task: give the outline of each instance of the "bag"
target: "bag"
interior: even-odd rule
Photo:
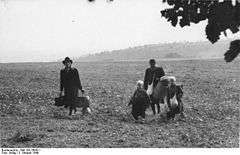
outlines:
[[[174,108],[178,106],[178,102],[176,97],[176,93],[173,98],[170,99],[171,108],[172,107]]]
[[[153,91],[153,81],[152,84],[148,85],[147,92],[146,90],[147,95],[150,95],[148,96],[152,95]]]
[[[153,82],[149,85],[148,86],[147,91],[146,91],[149,96],[152,95],[153,91],[153,86],[155,75],[154,73],[152,81]]]

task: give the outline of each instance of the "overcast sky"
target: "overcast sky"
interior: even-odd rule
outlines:
[[[121,49],[140,45],[179,41],[191,41],[206,40],[204,29],[206,25],[206,21],[201,23],[187,28],[173,27],[161,16],[160,11],[165,7],[160,0],[116,0],[112,3],[108,3],[104,0],[98,0],[94,3],[88,3],[87,0],[0,0],[0,62],[42,61],[49,61],[58,59],[67,56],[74,57],[91,53],[100,52],[106,50]]]

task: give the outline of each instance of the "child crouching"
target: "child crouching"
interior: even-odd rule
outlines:
[[[138,117],[141,116],[143,118],[145,118],[145,112],[148,107],[149,107],[150,103],[150,99],[145,90],[143,87],[143,81],[139,80],[138,82],[137,80],[137,84],[136,88],[137,87],[133,95],[130,100],[129,104],[127,105],[132,105],[132,111],[131,113],[135,120],[138,120]]]

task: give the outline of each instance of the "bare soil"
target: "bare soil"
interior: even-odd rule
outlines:
[[[150,109],[147,110],[147,117],[145,123],[135,123],[130,114],[131,108],[126,106],[129,100],[129,96],[133,93],[136,80],[143,79],[144,71],[148,66],[148,62],[109,62],[75,63],[72,65],[78,69],[82,83],[87,95],[91,97],[93,113],[89,115],[82,116],[80,108],[77,115],[69,117],[67,109],[56,107],[54,105],[54,97],[57,97],[59,92],[59,74],[62,64],[60,63],[26,63],[0,64],[0,86],[1,142],[1,147],[52,147],[56,148],[63,147],[108,147],[155,147],[159,148],[172,147],[239,147],[239,112],[240,90],[240,61],[238,60],[228,64],[221,60],[185,60],[181,61],[166,61],[158,62],[165,70],[167,75],[174,75],[184,86],[184,98],[183,96],[185,118],[178,117],[173,121],[165,122],[159,115],[153,116]]]

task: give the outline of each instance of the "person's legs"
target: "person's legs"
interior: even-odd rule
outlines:
[[[159,103],[155,103],[157,104],[157,112],[159,115],[160,111],[160,104]]]
[[[150,95],[151,105],[150,103],[154,116],[156,114],[155,107],[155,103],[154,99],[152,95]]]
[[[132,115],[136,121],[137,119],[138,121],[138,116],[142,115],[141,114],[141,109],[140,104],[133,104],[132,109]]]
[[[145,101],[143,99],[142,102],[139,103],[139,107],[140,105],[139,110],[139,116],[141,116],[144,120],[145,118],[145,111],[146,109],[145,105]]]
[[[64,95],[65,93],[64,100],[64,108],[67,108],[71,106],[72,99],[73,97],[72,92],[69,88],[65,88],[67,89],[64,89]]]
[[[155,108],[155,104],[153,103],[151,103],[151,107],[154,115],[156,114]]]
[[[183,104],[181,100],[178,101],[179,105],[178,104],[179,108],[180,116],[184,118],[185,117],[184,113],[184,109]]]
[[[145,119],[145,110],[142,110],[140,116]]]
[[[75,107],[72,109],[74,110],[74,114],[76,114],[77,110],[77,108]]]
[[[64,105],[64,108],[68,108],[68,105]]]
[[[133,112],[132,111],[132,115],[136,121],[137,119],[138,121],[138,114]]]
[[[74,107],[70,106],[69,111],[69,116],[73,115],[72,114],[73,108]]]
[[[160,99],[159,103],[164,104],[164,99]]]

